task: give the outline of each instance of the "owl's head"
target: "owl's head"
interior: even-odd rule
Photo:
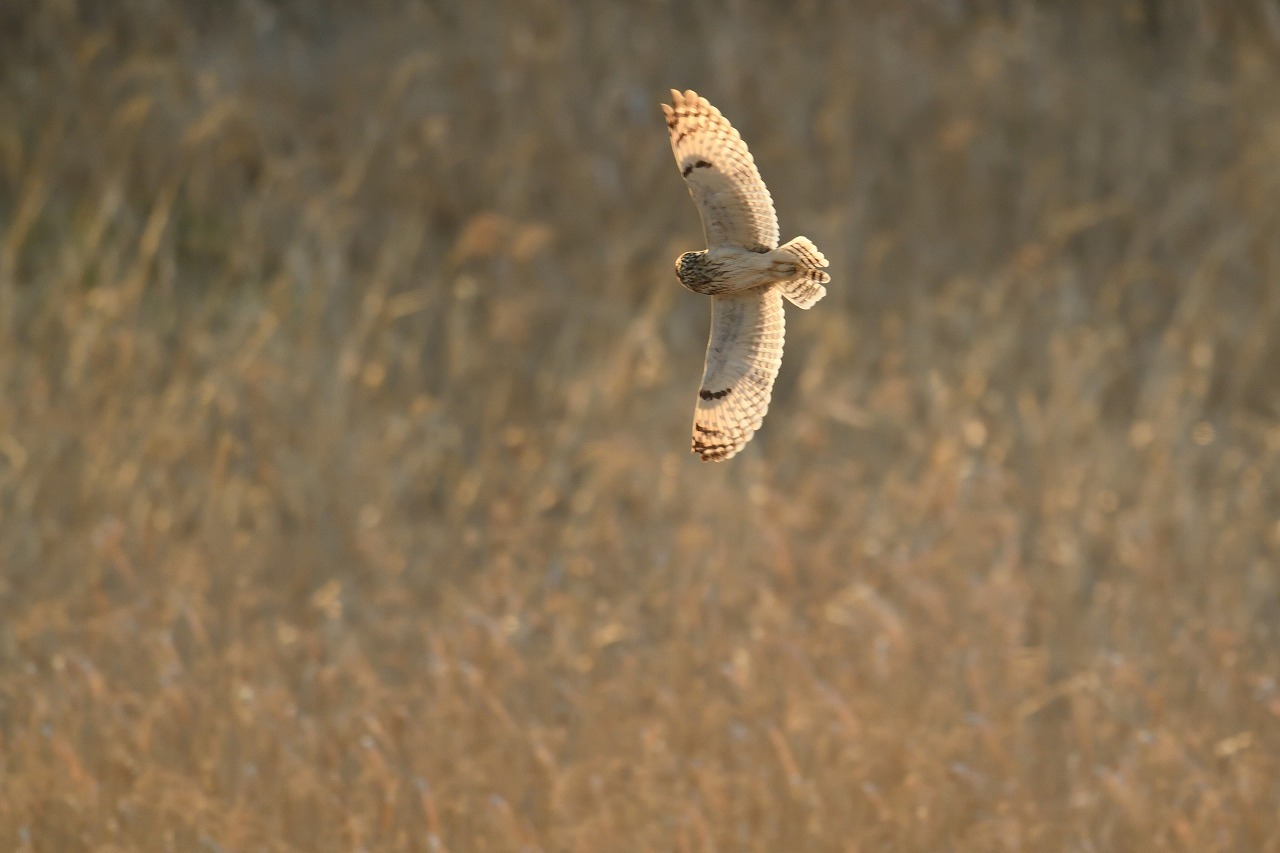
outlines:
[[[686,286],[704,277],[700,271],[707,251],[685,252],[677,258],[675,267],[677,276]]]

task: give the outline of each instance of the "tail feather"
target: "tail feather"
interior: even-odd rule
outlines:
[[[774,250],[774,254],[779,256],[777,260],[795,272],[777,282],[784,296],[798,307],[804,309],[810,308],[826,295],[825,284],[830,281],[830,276],[822,269],[828,266],[828,261],[808,238],[800,236]]]

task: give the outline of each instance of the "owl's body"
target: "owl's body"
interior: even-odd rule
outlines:
[[[777,263],[769,257],[769,253],[760,253],[734,246],[721,246],[704,251],[684,253],[677,261],[676,270],[678,278],[685,287],[694,292],[705,295],[717,295],[769,284],[777,278],[774,268]]]
[[[777,249],[763,252],[732,246],[719,246],[704,251],[683,253],[676,261],[676,276],[686,288],[696,293],[712,296],[777,284],[789,299],[802,308],[808,308],[825,294],[824,282],[829,278],[819,267],[824,259],[804,237]],[[806,248],[821,260],[806,258],[798,254]]]
[[[715,107],[692,91],[672,91],[673,105],[663,105],[676,160],[702,218],[708,249],[681,255],[676,262],[677,277],[690,291],[713,296],[712,331],[693,426],[692,448],[705,462],[731,458],[750,440],[768,410],[773,384],[780,366],[784,337],[783,296],[805,310],[825,296],[827,261],[810,240],[801,236],[779,247],[779,229],[772,201],[743,139]]]

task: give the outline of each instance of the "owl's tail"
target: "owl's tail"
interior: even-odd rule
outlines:
[[[828,266],[828,261],[808,238],[801,236],[790,241],[772,252],[773,268],[786,275],[777,282],[785,297],[802,309],[809,309],[826,295],[825,285],[831,278],[823,269]]]

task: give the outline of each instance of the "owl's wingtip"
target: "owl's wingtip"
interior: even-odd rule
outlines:
[[[687,89],[682,92],[674,88],[670,90],[673,105],[677,107],[695,104],[702,100],[695,90]]]

